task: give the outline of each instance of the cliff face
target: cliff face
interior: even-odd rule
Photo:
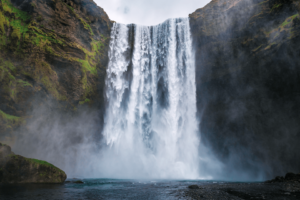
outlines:
[[[299,1],[285,0],[214,0],[205,7],[197,10],[189,16],[196,53],[197,96],[199,116],[201,120],[201,130],[202,142],[211,148],[213,152],[225,164],[228,175],[232,176],[240,171],[248,172],[249,177],[258,177],[263,174],[270,176],[288,171],[298,172],[300,167],[300,149],[299,145],[300,137],[300,86],[300,70],[299,66],[300,60],[300,34]]]
[[[103,92],[107,61],[107,55],[112,23],[105,12],[92,1],[86,0],[25,0],[0,0],[0,7],[0,120],[0,141],[10,140],[15,129],[25,123],[28,113],[33,107],[44,103],[50,99],[56,109],[76,113],[77,109],[86,104],[99,109],[103,104]]]

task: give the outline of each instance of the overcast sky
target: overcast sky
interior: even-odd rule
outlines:
[[[94,0],[98,5],[104,9],[109,16],[111,20],[121,23],[128,24],[133,23],[143,25],[155,25],[161,23],[167,19],[171,18],[186,17],[197,9],[203,7],[212,0]]]

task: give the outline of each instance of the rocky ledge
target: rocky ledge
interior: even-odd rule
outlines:
[[[286,177],[280,176],[278,176],[274,179],[266,181],[266,183],[270,183],[283,182],[291,182],[300,183],[300,172],[299,174],[295,174],[290,172],[291,173],[288,173],[284,176]]]
[[[15,155],[11,150],[11,147],[0,143],[0,183],[63,183],[67,177],[64,171],[63,171],[51,164],[47,162],[35,159],[26,158],[19,155]]]

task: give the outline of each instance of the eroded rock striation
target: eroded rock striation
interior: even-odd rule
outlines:
[[[64,171],[63,171],[51,164],[40,160],[27,158],[14,154],[11,150],[10,146],[5,145],[0,143],[0,183],[63,183],[67,177]]]

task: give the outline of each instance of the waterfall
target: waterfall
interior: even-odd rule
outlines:
[[[198,178],[199,163],[198,152],[199,141],[198,134],[198,126],[196,118],[196,101],[195,68],[190,29],[188,18],[181,19],[170,19],[159,25],[150,27],[135,25],[127,25],[115,23],[112,29],[106,83],[106,94],[107,104],[103,134],[107,147],[103,152],[101,160],[101,169],[104,176],[120,178],[169,178],[192,179]]]

